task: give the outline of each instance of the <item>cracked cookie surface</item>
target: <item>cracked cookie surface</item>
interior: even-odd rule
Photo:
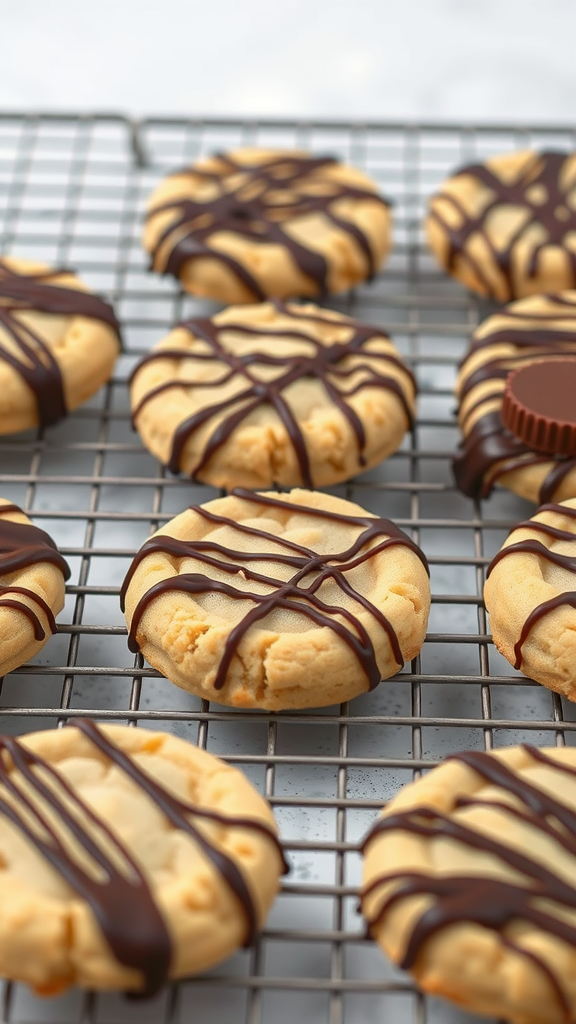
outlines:
[[[284,861],[270,808],[239,771],[177,737],[140,728],[102,726],[80,718],[71,726],[21,737],[0,737],[0,896],[3,910],[0,921],[0,976],[30,984],[40,994],[53,994],[75,984],[98,989],[117,989],[155,994],[167,980],[205,969],[253,939],[276,894]]]
[[[430,603],[426,560],[418,547],[390,521],[373,516],[356,504],[318,492],[295,490],[286,494],[241,492],[186,510],[157,532],[140,549],[124,583],[123,593],[131,650],[140,650],[150,663],[173,682],[203,698],[238,707],[255,707],[273,710],[321,706],[344,701],[378,685],[418,653],[424,639]]]
[[[245,148],[204,158],[188,168],[175,172],[159,184],[149,199],[143,245],[151,255],[153,270],[176,275],[187,291],[227,303],[257,302],[267,298],[314,297],[340,292],[374,275],[383,262],[391,246],[389,205],[378,193],[378,185],[361,172],[330,157],[315,157],[302,152]]]
[[[175,328],[134,370],[131,385],[132,417],[145,445],[174,472],[181,472],[220,487],[327,486],[372,467],[397,449],[415,415],[415,380],[384,331],[314,305],[264,303],[256,306],[231,307],[210,319],[191,320]]]

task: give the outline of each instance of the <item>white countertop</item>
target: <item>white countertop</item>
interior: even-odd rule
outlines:
[[[302,116],[351,119],[543,123],[571,124],[574,120],[576,3],[570,0],[435,0],[191,0],[0,0],[0,106],[5,109],[112,110],[135,114]]]

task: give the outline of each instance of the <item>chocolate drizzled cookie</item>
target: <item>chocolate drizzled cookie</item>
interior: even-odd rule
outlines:
[[[266,303],[255,306],[230,308],[210,319],[191,320],[177,327],[137,365],[131,380],[132,418],[146,446],[174,472],[182,471],[199,480],[230,489],[236,486],[263,487],[275,484],[317,486],[332,484],[367,469],[396,450],[414,416],[415,381],[386,334],[380,329],[318,307]]]
[[[0,676],[4,675],[25,662],[40,651],[50,636],[56,632],[55,616],[64,605],[64,584],[70,575],[70,569],[50,536],[44,531],[34,526],[18,506],[0,498]]]
[[[556,455],[532,447],[504,426],[502,411],[507,379],[511,373],[534,362],[576,357],[576,290],[561,293],[528,297],[508,305],[484,321],[473,334],[470,348],[461,365],[456,388],[459,403],[458,420],[464,437],[452,464],[459,489],[471,497],[487,498],[496,482],[535,502],[541,503],[564,499],[576,495],[576,457]],[[546,379],[541,377],[543,388]]]
[[[0,736],[0,894],[5,913],[0,924],[0,975],[29,983],[45,995],[77,983],[97,988],[123,988],[150,997],[170,978],[180,977],[219,961],[239,945],[251,943],[276,893],[279,875],[286,866],[270,809],[237,771],[179,739],[164,734],[115,726],[102,727],[82,718],[66,729],[37,733],[20,739]]]
[[[174,274],[188,291],[230,303],[261,301],[270,297],[321,296],[341,291],[375,274],[390,248],[390,220],[387,202],[379,196],[376,184],[360,172],[329,157],[314,157],[298,151],[243,149],[207,158],[166,178],[150,196],[144,240],[155,271]]]
[[[54,425],[93,394],[110,375],[120,344],[119,325],[111,306],[98,296],[88,291],[70,270],[50,268],[10,258],[1,258],[0,263],[0,428],[0,433],[10,433],[32,426],[48,427]]]
[[[396,963],[414,974],[421,989],[443,995],[472,1012],[503,1018],[517,1024],[568,1024],[576,1017],[576,991],[572,969],[576,958],[576,888],[573,881],[576,858],[576,751],[567,749],[540,750],[525,746],[489,753],[467,752],[448,759],[442,766],[406,788],[388,806],[364,842],[365,866],[362,905],[372,935]]]
[[[497,647],[515,668],[572,700],[576,700],[576,498],[562,503],[543,505],[532,519],[519,523],[489,566],[484,592],[493,638]]]
[[[141,650],[150,663],[182,688],[229,705],[268,708],[319,706],[336,703],[374,687],[416,654],[423,642],[430,602],[426,560],[418,547],[390,521],[372,516],[355,504],[320,493],[296,490],[280,496],[241,491],[182,513],[146,541],[134,560],[122,589],[132,651]]]
[[[555,291],[576,287],[576,154],[553,152],[519,152],[491,158],[484,164],[468,165],[458,170],[431,199],[426,225],[429,244],[442,266],[468,287],[484,295],[503,301],[550,290]]]

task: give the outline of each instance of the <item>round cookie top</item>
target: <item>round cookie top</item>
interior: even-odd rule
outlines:
[[[131,651],[141,650],[148,661],[174,683],[202,697],[230,705],[269,709],[316,707],[341,702],[376,686],[417,654],[424,640],[430,603],[426,560],[418,547],[390,521],[374,516],[355,504],[322,493],[296,490],[282,495],[241,491],[183,512],[146,541],[131,566],[122,589]]]
[[[11,433],[35,426],[46,427],[55,424],[90,397],[109,377],[119,350],[119,326],[111,306],[89,290],[70,270],[49,268],[45,265],[3,256],[0,260],[0,418],[0,434]]]
[[[373,936],[393,961],[412,972],[423,990],[451,999],[470,1012],[504,1018],[514,1024],[563,1024],[576,1018],[576,889],[573,883],[576,852],[576,750],[515,747],[489,753],[467,752],[454,757],[403,790],[389,804],[365,842],[363,909]]]
[[[576,287],[576,154],[524,151],[494,157],[481,164],[468,165],[455,172],[430,201],[426,225],[429,244],[441,265],[469,288],[502,302],[540,292]]]
[[[243,943],[251,942],[256,928],[260,927],[275,895],[284,863],[271,810],[240,772],[178,738],[144,729],[102,725],[80,719],[67,728],[32,734],[22,738],[0,737],[0,893],[4,910],[0,924],[0,973],[4,977],[29,983],[40,994],[50,994],[74,985],[155,993],[167,979],[184,976],[218,962]]]
[[[187,291],[229,303],[258,302],[270,297],[283,299],[298,296],[320,296],[340,292],[374,275],[390,249],[390,213],[374,182],[364,174],[329,157],[315,157],[300,151],[245,148],[205,158],[163,180],[150,197],[143,244],[151,256],[153,270],[178,276]]]
[[[541,507],[533,518],[519,524],[514,529],[488,568],[484,594],[494,641],[498,649],[516,668],[552,689],[576,701],[576,498],[558,504],[548,504]]]
[[[229,308],[210,319],[191,320],[177,327],[134,369],[131,385],[133,420],[146,446],[175,473],[180,471],[205,482],[224,488],[303,484],[308,487],[334,484],[374,465],[397,449],[414,414],[415,381],[386,334],[380,329],[314,306],[275,303]]]
[[[510,304],[482,322],[472,335],[471,346],[461,365],[456,387],[459,404],[458,419],[463,435],[461,446],[453,461],[454,473],[458,487],[468,496],[486,498],[497,482],[531,501],[542,503],[576,496],[576,458],[554,455],[532,447],[505,427],[502,415],[507,380],[511,373],[535,362],[576,357],[576,290],[555,294],[532,296]]]
[[[0,499],[0,676],[3,676],[28,660],[40,651],[52,633],[56,632],[55,616],[62,608],[64,603],[65,581],[70,577],[70,569],[50,536],[44,531],[33,525],[21,509],[5,499]]]

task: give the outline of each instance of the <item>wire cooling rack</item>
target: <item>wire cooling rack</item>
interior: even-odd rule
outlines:
[[[5,678],[0,693],[2,729],[12,733],[56,727],[80,715],[172,731],[239,766],[273,805],[293,866],[258,944],[203,977],[175,985],[147,1004],[77,992],[50,1000],[37,999],[21,986],[5,986],[2,1007],[4,1024],[188,1024],[290,1024],[299,1019],[318,1024],[464,1024],[478,1019],[423,995],[366,940],[356,906],[361,863],[356,846],[383,803],[403,785],[450,753],[529,741],[538,745],[575,744],[576,708],[514,672],[492,647],[481,597],[485,567],[513,524],[532,511],[532,506],[501,490],[480,505],[455,491],[448,461],[457,441],[452,391],[456,369],[472,329],[489,310],[440,272],[424,247],[421,224],[426,198],[454,166],[499,152],[528,147],[576,149],[576,133],[564,128],[464,127],[256,121],[152,119],[135,122],[118,116],[0,115],[0,251],[76,268],[90,285],[110,297],[125,328],[125,350],[112,381],[87,405],[41,437],[30,432],[0,440],[0,494],[21,504],[37,523],[53,535],[73,568],[58,633],[35,660]],[[375,691],[340,707],[275,715],[224,709],[182,692],[128,652],[123,618],[119,610],[119,586],[135,552],[150,532],[188,505],[218,496],[216,490],[168,475],[144,450],[130,427],[127,377],[137,358],[184,316],[209,314],[217,307],[182,295],[173,281],[150,275],[139,241],[145,197],[165,172],[203,154],[245,144],[298,147],[335,155],[367,171],[395,203],[395,249],[379,279],[331,303],[334,307],[387,328],[416,373],[420,387],[419,420],[399,452],[383,465],[332,491],[394,520],[419,542],[430,559],[433,600],[428,637],[420,657]]]

